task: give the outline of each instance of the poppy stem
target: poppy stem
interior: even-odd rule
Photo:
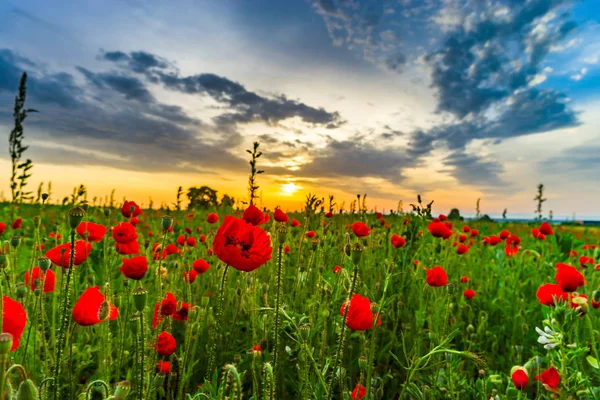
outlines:
[[[143,400],[144,387],[145,375],[145,359],[144,355],[145,351],[144,338],[144,315],[142,310],[140,313],[140,332],[139,336],[140,344],[140,361],[141,359],[140,366],[140,377],[139,375],[140,383],[140,389],[138,395],[139,400]]]
[[[59,331],[59,336],[57,346],[56,364],[55,368],[53,384],[53,391],[52,400],[58,400],[60,387],[60,377],[62,357],[63,350],[65,346],[66,334],[69,322],[68,313],[68,309],[70,286],[72,271],[74,266],[75,252],[75,229],[71,229],[71,243],[69,267],[67,271],[66,281],[63,287],[63,290],[61,302],[61,313]]]
[[[276,384],[278,375],[279,359],[278,355],[279,351],[280,323],[280,307],[282,294],[281,275],[282,277],[283,243],[281,240],[278,249],[277,287],[275,313],[275,324],[273,358],[273,368],[275,380],[274,384],[272,386],[271,399],[275,399],[277,390]]]
[[[215,324],[213,335],[213,343],[210,354],[209,359],[208,368],[206,372],[206,379],[210,379],[212,376],[215,368],[216,358],[216,353],[220,336],[220,332],[221,316],[223,308],[223,304],[225,300],[225,287],[227,280],[227,274],[229,266],[227,263],[225,266],[222,277],[220,291],[220,296],[216,315]]]
[[[355,289],[357,279],[358,271],[358,267],[354,264],[353,273],[353,277],[349,291],[348,299],[347,299],[345,308],[344,309],[343,322],[338,342],[338,347],[334,361],[333,366],[332,375],[329,386],[328,391],[328,399],[330,400],[333,398],[333,394],[336,378],[336,371],[341,361],[345,349],[346,329],[346,322],[348,311],[350,307],[350,302]]]

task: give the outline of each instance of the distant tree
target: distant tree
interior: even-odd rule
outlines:
[[[448,219],[451,220],[463,220],[463,216],[462,218],[459,211],[457,208],[452,208],[447,216]]]
[[[220,204],[221,206],[226,207],[232,208],[234,206],[235,202],[235,198],[232,197],[226,194],[225,193],[222,197]]]
[[[539,184],[537,187],[537,194],[535,198],[533,199],[537,202],[537,206],[535,212],[537,215],[537,219],[540,220],[542,219],[542,206],[543,204],[547,199],[543,197],[544,188],[544,184]]]
[[[201,186],[200,188],[194,187],[190,187],[188,190],[187,195],[189,202],[188,209],[203,208],[208,208],[213,207],[218,205],[217,191],[207,186]]]
[[[38,112],[33,109],[25,109],[27,75],[24,71],[21,78],[17,96],[16,95],[13,114],[14,120],[14,127],[9,136],[9,153],[11,157],[12,165],[10,181],[10,185],[12,197],[12,201],[22,203],[23,201],[32,199],[31,192],[25,192],[24,189],[27,184],[27,180],[31,175],[29,172],[33,166],[32,161],[29,159],[22,163],[21,159],[28,146],[23,146],[24,133],[23,124],[29,113]]]
[[[495,222],[488,216],[490,215],[485,214],[479,218],[480,221],[487,222]]]

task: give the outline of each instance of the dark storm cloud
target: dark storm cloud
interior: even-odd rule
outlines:
[[[452,153],[443,160],[444,165],[449,167],[449,171],[461,184],[472,184],[484,186],[496,186],[505,185],[507,183],[498,178],[498,175],[503,172],[503,168],[501,164],[492,160],[485,159],[474,154],[469,154],[459,150]]]
[[[392,147],[377,148],[367,141],[360,137],[353,137],[346,140],[329,139],[327,144],[324,148],[316,149],[311,153],[314,157],[310,162],[301,166],[300,170],[293,172],[299,176],[322,177],[380,177],[396,184],[402,181],[402,169],[413,166],[414,162],[411,158],[403,149]]]
[[[540,163],[538,166],[544,173],[549,174],[563,175],[567,177],[571,180],[592,180],[597,179],[598,173],[600,169],[600,157],[597,156],[600,154],[600,144],[593,142],[587,144],[567,148],[562,150],[557,154]]]
[[[297,117],[306,123],[324,126],[329,129],[338,128],[343,122],[338,112],[329,112],[322,108],[316,108],[295,100],[290,99],[283,95],[264,96],[248,90],[241,84],[224,77],[210,73],[205,73],[188,76],[183,76],[176,70],[163,70],[172,64],[150,53],[134,52],[127,54],[120,52],[106,52],[102,54],[103,59],[121,64],[126,63],[133,72],[144,73],[151,82],[162,83],[167,89],[193,95],[207,95],[215,100],[228,106],[235,111],[225,113],[216,117],[214,121],[217,126],[225,131],[232,132],[237,125],[255,122],[262,122],[273,125],[289,118]],[[141,59],[147,60],[142,64]],[[135,64],[131,63],[136,60]]]
[[[132,99],[150,102],[154,102],[154,98],[149,91],[144,83],[139,79],[121,74],[117,73],[94,73],[82,67],[76,67],[88,80],[91,83],[100,88],[104,88],[108,87],[124,95],[126,99]]]

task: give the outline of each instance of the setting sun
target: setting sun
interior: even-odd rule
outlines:
[[[282,185],[282,193],[287,196],[291,196],[301,188],[301,186],[297,185],[293,182],[289,182]]]

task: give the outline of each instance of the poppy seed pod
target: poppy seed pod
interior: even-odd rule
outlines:
[[[126,380],[116,384],[115,391],[112,397],[116,400],[125,400],[131,390],[132,387],[130,382]]]
[[[110,304],[108,301],[104,300],[100,305],[100,309],[98,313],[98,318],[101,322],[102,321],[106,320],[109,316],[110,312]]]
[[[111,214],[111,209],[107,208],[104,208],[103,212],[105,217],[107,217],[108,218]]]
[[[361,355],[358,360],[358,362],[360,369],[366,369],[368,362],[367,357],[363,355]]]
[[[129,324],[133,334],[137,334],[139,327],[140,314],[137,312],[130,317]]]
[[[10,243],[13,248],[15,248],[19,246],[21,242],[21,237],[19,236],[14,236],[12,237],[11,238]]]
[[[40,257],[38,260],[38,264],[41,270],[45,272],[46,271],[50,269],[51,265],[51,261],[49,258],[45,257]]]
[[[161,222],[161,223],[163,230],[167,231],[170,229],[173,224],[173,219],[171,216],[167,215],[166,215],[162,217]]]
[[[592,298],[593,296],[593,301],[597,303],[600,302],[600,290],[595,290],[593,293]]]
[[[75,230],[79,225],[82,221],[86,213],[84,209],[80,207],[75,207],[68,211],[69,222],[71,229]]]
[[[13,335],[9,333],[1,333],[0,336],[0,355],[5,355],[9,353],[12,347],[13,343]]]
[[[38,390],[37,388],[31,379],[27,379],[22,381],[18,389],[16,399],[19,400],[38,400]]]
[[[134,303],[138,311],[143,311],[147,302],[148,292],[145,288],[141,287],[138,287],[133,291]]]
[[[21,300],[25,297],[26,292],[26,288],[23,286],[19,286],[17,289],[16,294],[18,299]],[[37,286],[39,286],[39,279],[36,279],[37,283],[33,283]]]
[[[299,328],[301,336],[305,342],[308,341],[308,340],[310,336],[310,325],[306,324],[303,325],[299,327]]]
[[[279,243],[284,245],[288,229],[286,225],[281,225],[278,229],[278,235]]]
[[[354,265],[358,265],[362,256],[364,249],[364,247],[359,243],[357,242],[352,245],[351,252],[351,257],[354,264]]]
[[[49,194],[47,193],[42,193],[41,197],[43,202],[44,202],[49,198]]]

